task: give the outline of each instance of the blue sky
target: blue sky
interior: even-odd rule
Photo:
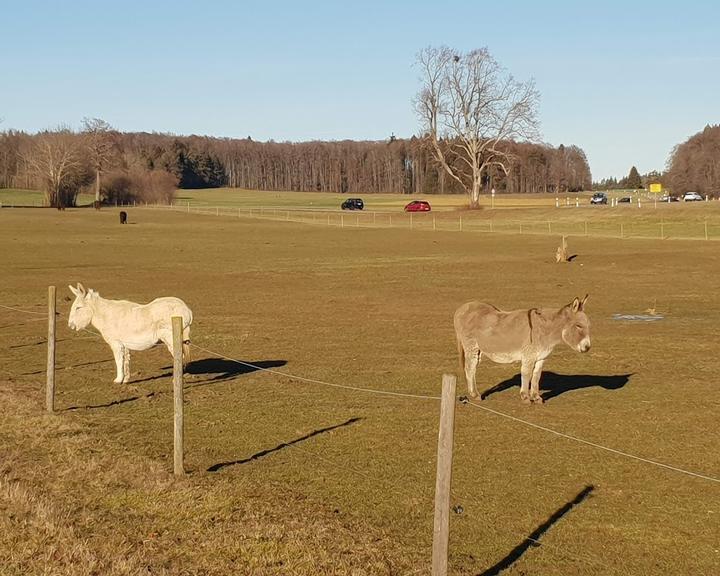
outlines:
[[[585,150],[595,179],[626,175],[633,164],[643,173],[663,168],[672,148],[708,124],[720,124],[720,2],[692,0],[682,2],[618,1],[425,1],[301,2],[279,1],[72,1],[0,0],[2,47],[0,59],[0,129],[18,129],[33,132],[63,124],[78,129],[83,117],[101,117],[121,131],[152,131],[285,141],[352,139],[383,139],[392,134],[407,138],[419,131],[411,102],[419,87],[418,70],[413,66],[417,52],[428,45],[446,45],[464,51],[485,46],[519,80],[534,78],[541,95],[539,110],[543,140],[551,144],[576,144]]]

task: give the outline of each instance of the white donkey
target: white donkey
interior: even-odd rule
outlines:
[[[465,373],[470,397],[477,397],[475,376],[477,367],[483,355],[498,363],[521,362],[521,400],[526,403],[543,403],[539,390],[539,383],[544,362],[556,345],[562,342],[579,352],[586,352],[591,348],[590,331],[590,322],[584,310],[588,295],[583,299],[575,298],[573,302],[558,309],[542,309],[518,310],[506,312],[488,304],[477,302],[468,302],[456,310],[454,321],[461,366]]]
[[[147,304],[138,304],[130,301],[105,299],[92,289],[87,291],[79,282],[76,288],[69,286],[75,297],[69,316],[68,325],[71,329],[81,330],[92,324],[100,333],[112,350],[116,364],[117,372],[114,383],[128,382],[130,378],[130,350],[145,350],[162,341],[173,355],[172,316],[181,316],[183,321],[183,359],[189,358],[190,328],[193,318],[190,308],[181,300],[175,297],[166,297],[158,298]]]

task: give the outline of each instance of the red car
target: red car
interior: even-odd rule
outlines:
[[[419,200],[414,200],[409,203],[404,207],[404,211],[409,212],[427,212],[431,210],[431,206],[427,201]]]

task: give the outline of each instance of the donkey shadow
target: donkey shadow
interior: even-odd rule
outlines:
[[[567,392],[592,387],[598,387],[608,390],[618,390],[625,386],[629,381],[633,373],[613,375],[564,375],[551,372],[543,372],[540,381],[541,396],[545,402]],[[481,399],[485,399],[493,394],[501,392],[514,387],[521,387],[521,374],[516,375],[500,383],[480,394]]]
[[[189,362],[185,367],[184,373],[188,375],[199,376],[207,376],[206,378],[198,380],[193,379],[191,383],[193,386],[204,383],[216,382],[233,379],[240,376],[258,371],[266,370],[281,367],[287,364],[286,360],[237,361],[217,358],[205,358]]]
[[[281,367],[287,364],[286,360],[237,361],[217,358],[205,358],[192,361],[185,365],[184,374],[197,377],[206,376],[206,378],[198,379],[194,378],[185,384],[191,387],[228,380],[253,372]],[[132,380],[131,384],[146,382],[173,376],[172,366],[163,366],[165,372],[142,378]]]

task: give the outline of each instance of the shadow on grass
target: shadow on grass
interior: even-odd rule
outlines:
[[[155,396],[155,392],[149,392],[149,393],[111,401],[103,404],[71,406],[58,411],[70,411],[105,408],[132,402],[143,399],[148,399]]]
[[[287,360],[275,360],[243,361],[244,363],[229,360],[214,358],[207,358],[189,362],[185,368],[185,374],[197,376],[204,375],[209,376],[201,380],[193,380],[190,384],[189,388],[195,387],[202,384],[232,379],[239,376],[262,370],[271,369],[281,367],[287,364]]]
[[[608,390],[616,390],[625,386],[633,374],[604,375],[564,375],[551,372],[542,372],[540,383],[541,395],[544,402],[570,391],[591,387],[598,387]],[[481,399],[485,399],[493,394],[501,392],[514,387],[520,387],[522,375],[518,374],[494,386],[481,394]]]
[[[342,423],[315,430],[305,435],[287,442],[282,443],[272,448],[263,450],[246,458],[238,460],[214,464],[207,469],[208,472],[216,472],[226,467],[236,465],[247,463],[258,459],[275,452],[307,440],[313,437],[347,426],[351,425],[363,419],[359,417],[353,417]]]
[[[111,357],[110,359],[101,360],[85,362],[72,365],[68,366],[60,366],[55,368],[56,371],[65,370],[86,366],[94,365],[99,364],[110,362],[115,362]],[[46,369],[36,371],[23,373],[19,375],[24,376],[43,374],[46,373]]]
[[[544,522],[536,528],[519,544],[514,548],[501,560],[493,566],[477,576],[496,576],[516,563],[529,548],[543,546],[538,540],[557,522],[574,508],[588,498],[595,488],[593,485],[588,485],[576,495],[574,499],[568,502],[556,511]]]
[[[184,374],[194,376],[209,376],[203,379],[195,379],[185,382],[184,390],[188,390],[221,381],[228,380],[257,371],[285,366],[287,361],[279,360],[248,361],[244,364],[228,360],[213,358],[208,358],[189,362],[185,367]],[[167,371],[159,374],[131,380],[131,384],[145,383],[166,378],[173,378],[172,366],[164,366],[162,369]]]

